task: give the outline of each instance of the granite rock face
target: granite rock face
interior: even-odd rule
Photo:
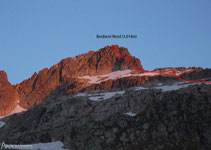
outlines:
[[[88,80],[80,80],[79,77],[89,76],[90,77],[103,75],[118,71],[132,70],[130,62],[126,59],[121,58],[113,49],[113,46],[107,46],[95,52],[94,51],[90,51],[86,54],[79,55],[73,58],[67,58],[62,60],[50,68],[44,68],[39,72],[33,74],[31,78],[25,80],[19,84],[16,85],[15,88],[8,82],[4,74],[6,73],[2,73],[1,83],[6,85],[2,91],[7,98],[4,101],[2,98],[1,103],[0,116],[7,115],[14,107],[17,103],[17,99],[19,99],[19,105],[24,108],[28,109],[35,105],[40,103],[43,101],[48,101],[52,99],[55,99],[60,96],[71,95],[78,94],[76,93],[87,91],[105,90],[112,89],[124,89],[142,84],[162,82],[168,83],[169,82],[178,81],[178,79],[171,75],[167,74],[154,76],[144,75],[139,76],[141,72],[133,70],[133,75],[129,76],[121,77],[117,79],[112,79],[104,81],[97,83],[90,84]],[[163,71],[184,72],[180,77],[193,80],[201,78],[206,78],[211,76],[211,69],[206,69],[191,67],[193,68],[177,67],[175,68],[171,67],[166,68],[158,68],[153,71]],[[129,53],[128,49],[123,47],[115,46],[115,48],[122,56],[130,58],[131,61],[136,68],[143,70],[140,60],[136,58]],[[6,87],[11,87],[7,91]],[[103,80],[103,78],[98,78]]]
[[[0,116],[3,116],[9,114],[16,106],[18,102],[19,98],[19,96],[14,86],[10,84],[7,78],[7,76],[6,72],[2,71],[0,71]]]
[[[25,144],[56,141],[62,141],[66,147],[72,150],[111,150],[115,149],[124,150],[128,150],[132,149],[137,150],[141,149],[145,150],[152,149],[163,150],[167,149],[184,150],[190,149],[193,150],[202,150],[211,148],[211,92],[211,85],[200,84],[202,85],[195,85],[185,88],[173,91],[163,92],[157,89],[139,90],[127,89],[123,95],[118,94],[109,99],[98,102],[91,101],[86,97],[74,97],[66,96],[60,97],[55,101],[50,101],[47,103],[42,103],[33,107],[26,112],[14,115],[3,120],[7,124],[2,128],[0,128],[0,142],[20,144]],[[127,115],[127,112],[131,112],[135,115]]]
[[[86,54],[79,55],[74,58],[70,58],[64,59],[60,62],[49,69],[46,68],[40,71],[38,74],[36,72],[30,79],[26,80],[15,86],[20,96],[20,105],[24,108],[28,109],[35,104],[39,104],[42,100],[53,94],[53,95],[57,96],[61,94],[65,95],[66,94],[70,95],[78,93],[82,89],[87,86],[87,83],[81,83],[77,82],[77,77],[88,75],[92,76],[95,75],[100,75],[112,72],[112,71],[130,69],[130,64],[128,60],[123,59],[114,51],[112,46],[107,46],[103,48],[96,52],[92,51]],[[143,69],[140,60],[131,55],[126,48],[116,46],[116,50],[118,51],[124,56],[129,57],[136,67]]]
[[[63,60],[49,69],[45,68],[38,73],[34,73],[32,77],[14,86],[8,82],[6,73],[0,70],[0,116],[8,115],[18,104],[24,108],[28,109],[27,111],[12,115],[1,119],[5,124],[0,127],[0,143],[4,142],[8,144],[24,144],[41,143],[57,141],[63,142],[66,148],[73,150],[135,150],[164,150],[168,149],[181,150],[198,150],[211,149],[211,85],[207,84],[187,84],[183,82],[171,75],[156,75],[140,73],[131,69],[130,62],[122,58],[114,52],[112,46],[108,46],[96,52],[92,51],[86,54],[80,55],[73,58],[68,58]],[[153,71],[172,71],[179,74],[179,76],[187,80],[210,81],[211,77],[211,69],[177,67],[177,68],[167,67],[169,68],[158,68]],[[143,69],[140,61],[131,55],[126,48],[116,47],[120,54],[130,59],[136,68]],[[90,80],[96,79],[97,82],[90,83]],[[114,78],[116,72],[118,78]],[[141,85],[141,87],[133,87]]]
[[[23,108],[27,109],[31,107],[36,104],[38,104],[44,100],[58,97],[60,95],[73,95],[84,91],[109,89],[118,88],[126,88],[137,85],[146,83],[150,81],[151,77],[146,76],[138,77],[134,76],[123,78],[116,80],[111,80],[97,84],[90,85],[87,81],[80,82],[77,77],[86,76],[92,76],[101,75],[109,73],[120,70],[132,69],[130,62],[126,59],[121,58],[113,49],[113,46],[107,46],[101,49],[97,52],[91,51],[86,54],[79,55],[73,58],[64,59],[60,62],[49,69],[47,68],[41,70],[38,74],[36,73],[29,79],[15,86],[20,96],[20,104]],[[130,54],[127,48],[116,46],[115,48],[122,56],[130,58],[131,61],[135,67],[143,70],[140,60],[136,58]],[[181,67],[175,68],[161,68],[155,69],[155,71],[170,70],[177,72],[180,71],[185,71],[191,68]],[[202,68],[192,68],[192,72],[198,72],[202,71]],[[170,78],[170,80],[175,80],[174,76],[173,79]],[[188,76],[191,72],[187,72]],[[153,78],[159,78],[158,76]]]

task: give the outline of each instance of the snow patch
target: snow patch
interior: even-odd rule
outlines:
[[[1,128],[6,124],[4,122],[0,121],[0,128]]]
[[[104,82],[110,80],[115,80],[121,78],[135,76],[156,76],[165,74],[169,74],[167,73],[159,73],[141,72],[141,71],[138,73],[132,73],[132,70],[126,69],[128,70],[115,71],[107,74],[95,76],[86,76],[78,77],[78,79],[82,79],[89,80],[88,84],[98,84],[102,82]],[[177,75],[181,75],[185,73],[191,72],[194,70],[190,69],[188,69],[184,71],[179,71],[175,74]]]
[[[185,82],[179,82],[177,83],[176,83],[172,85],[167,85],[156,87],[154,88],[156,89],[160,89],[164,92],[169,91],[178,90],[182,88],[185,88],[192,85],[199,84],[197,83],[190,83],[182,84]]]
[[[23,111],[25,111],[27,110],[23,108],[19,105],[17,105],[15,109],[11,112],[10,113],[9,115],[16,114],[14,113],[19,113]]]
[[[164,92],[176,90],[180,90],[179,89],[188,87],[192,85],[198,85],[203,83],[193,83],[181,82],[177,82],[171,85],[164,85],[161,83],[157,84],[157,86],[153,87],[151,87],[151,89],[160,89]],[[139,87],[135,87],[135,91],[143,90],[148,89],[150,88],[148,88],[146,88],[141,86]]]
[[[15,109],[11,111],[8,115],[4,116],[1,116],[0,119],[6,117],[6,116],[10,116],[10,115],[22,112],[22,111],[26,111],[27,110],[21,107],[22,106],[17,105]]]
[[[193,69],[188,69],[184,71],[179,71],[175,74],[178,76],[179,76],[185,73],[189,73],[193,71]]]
[[[90,100],[95,101],[99,101],[109,99],[116,95],[116,94],[120,94],[121,95],[125,93],[125,91],[119,91],[117,92],[111,92],[96,94],[97,95],[92,95],[92,97],[89,97]]]
[[[85,93],[79,93],[77,94],[73,97],[81,97],[79,96],[84,97],[88,95],[89,94]]]
[[[95,101],[99,101],[106,100],[111,98],[117,94],[120,94],[121,95],[125,93],[125,91],[115,91],[117,92],[112,92],[98,93],[89,94],[87,93],[79,93],[73,97],[75,97],[80,96],[85,97],[85,96],[89,98],[89,100]]]
[[[126,69],[128,70],[116,71],[112,72],[107,74],[95,76],[86,76],[78,77],[78,79],[84,79],[89,80],[89,83],[92,84],[98,84],[102,82],[108,81],[109,80],[113,80],[125,77],[138,76],[153,76],[160,75],[160,73],[141,73],[143,72],[137,73],[132,73],[132,70]]]
[[[32,146],[32,150],[66,150],[62,147],[64,147],[64,144],[62,142],[58,141],[54,142],[44,143],[33,144]]]
[[[158,83],[158,86],[162,86],[164,84],[162,83]]]
[[[126,114],[124,115],[132,116],[133,117],[137,115],[138,114],[136,114],[132,112],[127,112],[123,114]]]
[[[136,91],[149,89],[150,88],[146,88],[141,86],[140,87],[136,87],[135,90]]]

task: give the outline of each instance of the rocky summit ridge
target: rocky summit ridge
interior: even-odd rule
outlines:
[[[71,58],[64,59],[50,68],[45,68],[38,73],[34,73],[32,77],[16,85],[11,85],[7,79],[7,75],[5,71],[0,71],[0,143],[23,145],[26,144],[47,143],[46,149],[53,149],[49,144],[60,143],[65,149],[76,150],[145,150],[207,150],[211,149],[211,84],[193,83],[182,82],[177,78],[169,74],[152,73],[150,72],[143,73],[132,69],[128,60],[123,59],[113,51],[112,46],[107,46],[97,51],[93,51]],[[165,68],[157,68],[153,71],[172,71],[180,77],[188,80],[211,81],[211,69],[207,69],[192,67],[188,68],[182,67],[169,67]],[[129,57],[136,68],[143,69],[140,60],[131,55],[127,49],[122,47],[115,47],[124,57]],[[53,148],[58,149],[55,145]]]
[[[1,107],[0,112],[0,116],[8,114],[12,109],[14,109],[17,103],[17,98],[19,101],[19,105],[24,108],[27,109],[35,104],[39,104],[42,100],[46,98],[52,94],[56,95],[65,94],[69,94],[71,95],[77,93],[85,87],[86,83],[83,86],[83,83],[77,83],[77,77],[88,75],[92,76],[95,75],[99,75],[109,73],[114,71],[119,70],[131,69],[129,62],[125,60],[120,57],[113,51],[112,46],[107,46],[103,48],[96,52],[90,51],[86,54],[79,55],[73,58],[67,58],[62,60],[57,64],[48,69],[49,68],[45,68],[38,73],[34,73],[31,78],[25,80],[19,84],[15,86],[11,85],[8,81],[6,77],[6,73],[1,70],[1,81],[0,82],[2,86],[0,101],[0,105]],[[141,61],[130,54],[127,48],[119,47],[117,46],[116,48],[122,55],[130,58],[136,67],[142,68]]]
[[[67,58],[62,60],[58,63],[54,65],[50,68],[45,68],[40,71],[41,72],[35,73],[31,77],[16,85],[12,85],[8,82],[5,71],[0,71],[0,116],[8,115],[14,108],[18,105],[25,109],[29,109],[36,104],[53,99],[55,99],[59,96],[64,95],[73,95],[82,92],[100,90],[116,89],[121,89],[130,87],[135,86],[140,84],[144,84],[150,81],[159,82],[161,81],[166,82],[168,78],[168,80],[178,80],[173,77],[160,76],[160,75],[155,76],[150,74],[144,74],[138,71],[132,70],[131,66],[129,61],[120,57],[113,49],[113,46],[107,46],[95,52],[90,50],[87,54],[82,54],[77,56],[73,58]],[[115,46],[115,48],[122,56],[130,58],[133,64],[136,68],[143,69],[141,62],[139,59],[131,55],[127,48]],[[182,75],[186,75],[186,79],[194,72],[200,72],[204,70],[201,68],[189,68],[182,67],[178,68],[159,68],[155,70],[162,70],[169,69],[179,73]],[[89,79],[93,79],[95,76],[101,82],[90,83]],[[117,78],[113,78],[113,74],[116,74]]]

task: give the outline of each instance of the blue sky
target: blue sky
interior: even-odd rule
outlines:
[[[9,81],[13,84],[18,83],[25,79],[29,78],[33,73],[57,63],[64,58],[73,57],[79,54],[88,52],[90,50],[97,50],[107,45],[117,44],[128,48],[132,55],[139,57],[145,70],[151,70],[158,67],[195,66],[201,66],[207,68],[211,68],[211,17],[211,0],[128,0],[79,0],[75,1],[67,0],[0,0],[0,70],[4,70],[7,72]],[[139,37],[136,39],[96,39],[96,34],[135,34]]]

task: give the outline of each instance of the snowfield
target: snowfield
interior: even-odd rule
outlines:
[[[14,113],[19,113],[23,111],[25,111],[27,110],[21,107],[22,106],[17,105],[15,109],[11,112],[10,113],[9,115],[16,114]]]
[[[33,144],[32,146],[32,150],[66,150],[62,147],[64,147],[64,144],[62,142],[58,141],[54,142],[44,143]]]
[[[169,91],[178,90],[182,88],[185,88],[189,86],[197,84],[197,83],[182,84],[179,84],[177,83],[172,85],[168,85],[157,87],[154,88],[156,89],[160,89],[164,92]]]
[[[17,105],[15,109],[11,111],[8,115],[4,116],[0,116],[0,119],[5,117],[8,116],[12,115],[13,114],[19,113],[23,111],[25,111],[27,110],[21,107],[22,106]]]
[[[163,85],[163,83],[158,83],[156,86],[152,87],[146,87],[140,86],[131,88],[134,89],[136,91],[144,90],[155,89],[161,89],[163,93],[164,92],[176,90],[180,90],[179,89],[188,87],[192,85],[202,84],[200,83],[193,83],[181,82],[178,82],[174,83],[170,85]],[[84,97],[88,97],[89,100],[98,102],[109,99],[116,95],[117,94],[123,95],[126,92],[124,91],[117,91],[113,92],[109,92],[95,93],[90,94],[88,93],[79,93],[73,96],[74,97],[80,97],[78,96]],[[130,114],[132,113],[128,113],[128,115]]]
[[[120,91],[116,92],[112,92],[102,93],[94,95],[93,95],[90,97],[89,98],[90,100],[95,101],[99,101],[109,99],[117,94],[120,94],[121,95],[125,93],[125,91]]]
[[[176,90],[180,90],[179,89],[188,87],[192,85],[199,85],[203,83],[193,83],[181,82],[177,82],[171,85],[164,85],[160,83],[156,86],[155,87],[151,87],[152,90],[153,89],[161,89],[163,93],[164,92]],[[140,87],[135,87],[135,89],[136,91],[150,89],[150,88],[142,87],[144,86],[138,86]]]
[[[133,117],[137,115],[136,114],[132,112],[127,112],[123,114]]]
[[[76,97],[80,96],[85,97],[85,96],[89,98],[89,100],[95,101],[99,101],[106,100],[111,98],[117,94],[120,94],[121,95],[125,93],[125,91],[115,91],[117,92],[112,92],[98,93],[89,94],[87,93],[80,93],[74,96]]]
[[[111,80],[115,80],[121,78],[135,76],[153,76],[160,75],[160,73],[140,73],[142,72],[134,74],[133,75],[132,70],[126,69],[128,70],[116,71],[112,72],[107,74],[95,76],[88,76],[78,77],[78,79],[84,79],[89,80],[89,83],[92,84],[96,84],[106,81]]]
[[[6,124],[4,122],[0,121],[0,128],[1,128]]]
[[[176,73],[177,76],[179,76],[185,73],[188,73],[193,71],[193,69],[188,69],[185,71],[181,71]]]
[[[121,78],[135,76],[156,76],[164,74],[162,73],[163,74],[159,73],[146,73],[142,72],[138,73],[132,73],[132,70],[126,69],[128,70],[116,71],[112,72],[107,74],[95,76],[86,76],[78,77],[78,79],[84,79],[90,81],[87,83],[92,84],[98,84],[102,82],[104,82],[110,80],[115,80]],[[178,76],[184,73],[191,72],[192,70],[193,69],[188,69],[188,70],[181,72],[177,72],[176,75],[178,75]],[[169,71],[171,71],[170,69]]]
[[[139,86],[139,87],[135,87],[135,91],[144,90],[150,89],[145,87]]]

